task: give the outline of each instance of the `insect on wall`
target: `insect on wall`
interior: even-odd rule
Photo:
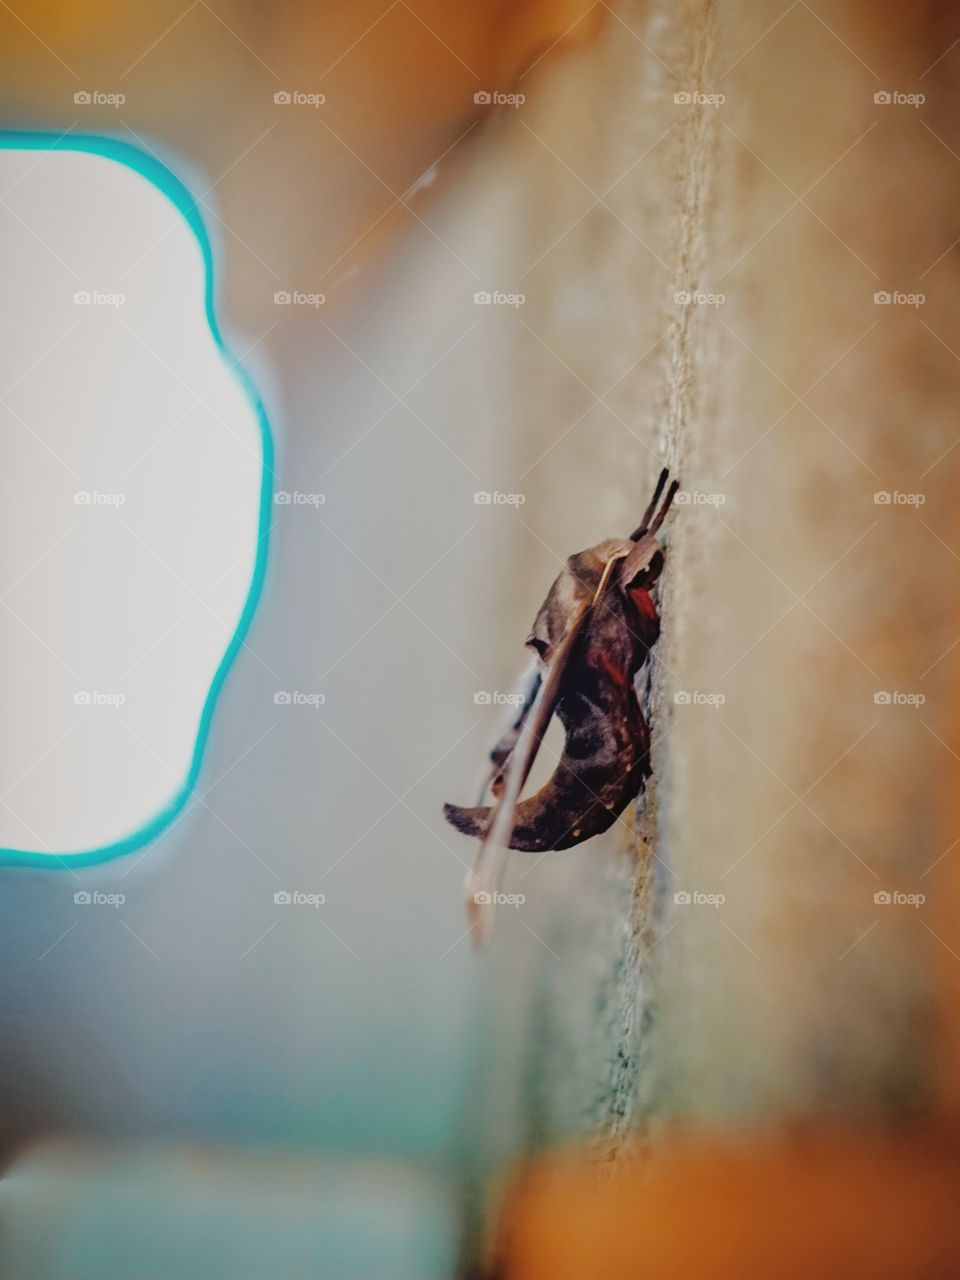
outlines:
[[[669,471],[663,469],[642,520],[629,539],[611,538],[569,557],[538,612],[526,643],[538,656],[519,716],[490,752],[491,768],[477,808],[445,804],[445,816],[458,830],[481,840],[474,866],[466,881],[468,919],[477,942],[488,935],[510,848],[531,853],[566,850],[609,829],[630,802],[642,792],[649,773],[650,733],[636,692],[636,677],[660,633],[660,619],[652,593],[664,566],[664,553],[657,536],[680,485],[673,480],[660,506]],[[567,736],[554,776],[530,798],[519,799],[553,713],[558,715]],[[488,789],[496,803],[482,804]]]

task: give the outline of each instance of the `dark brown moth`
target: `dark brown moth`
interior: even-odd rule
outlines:
[[[519,715],[491,752],[491,766],[478,807],[443,806],[446,818],[461,832],[482,839],[473,871],[467,878],[468,910],[473,924],[489,927],[492,910],[482,919],[480,907],[493,907],[509,849],[536,852],[567,849],[608,829],[643,788],[649,773],[649,733],[635,689],[635,677],[660,633],[660,619],[650,592],[664,565],[664,554],[657,536],[679,486],[674,480],[657,510],[669,474],[664,468],[641,523],[629,539],[610,539],[569,557],[536,616],[527,644],[536,654],[536,664]],[[552,778],[531,797],[519,799],[554,711],[566,732],[564,750]],[[489,789],[495,800],[491,806],[481,803]]]

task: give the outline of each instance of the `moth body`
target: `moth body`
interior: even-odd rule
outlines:
[[[649,733],[637,693],[637,676],[661,630],[652,590],[665,561],[656,535],[678,486],[674,481],[659,512],[653,517],[668,475],[664,470],[639,528],[629,539],[610,539],[569,557],[537,614],[527,644],[538,654],[540,677],[515,723],[492,750],[489,786],[497,803],[473,807],[444,805],[445,816],[458,830],[483,841],[471,887],[502,873],[502,857],[496,856],[497,872],[490,873],[490,851],[496,844],[530,853],[567,849],[608,829],[643,788],[649,773]],[[518,798],[553,712],[565,728],[565,746],[551,779],[526,801]]]

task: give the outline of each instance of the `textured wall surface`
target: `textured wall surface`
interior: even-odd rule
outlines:
[[[662,463],[684,470],[702,386],[701,310],[674,300],[699,288],[707,225],[710,121],[703,103],[675,101],[675,94],[702,94],[710,44],[710,8],[622,7],[589,53],[550,70],[529,112],[515,125],[498,161],[509,157],[523,211],[508,276],[528,297],[509,371],[519,393],[510,411],[517,416],[516,487],[525,490],[523,570],[531,606],[569,552],[634,527]],[[658,1003],[650,965],[656,943],[655,908],[670,883],[669,840],[663,829],[662,796],[669,793],[672,766],[662,731],[670,716],[664,693],[672,685],[662,644],[641,682],[654,727],[654,775],[640,813],[629,813],[605,836],[567,854],[515,859],[508,887],[527,896],[523,915],[499,920],[487,997],[494,1026],[508,1016],[516,1030],[489,1042],[484,1098],[500,1127],[501,1150],[518,1124],[532,1147],[585,1135],[607,1156],[658,1107],[651,1050]],[[661,592],[668,631],[675,616],[672,567]],[[515,1113],[503,1113],[503,1099],[514,1099]]]
[[[929,1073],[929,991],[940,956],[936,867],[947,846],[936,826],[937,801],[949,766],[944,689],[955,614],[956,552],[950,545],[957,378],[953,209],[957,182],[951,82],[956,73],[955,31],[931,9],[906,13],[851,2],[824,14],[805,4],[784,7],[776,25],[747,5],[725,8],[717,30],[710,84],[728,99],[716,112],[716,230],[702,286],[728,296],[707,322],[712,406],[697,423],[686,483],[727,497],[683,526],[672,661],[678,687],[722,692],[723,707],[677,707],[669,736],[673,776],[668,840],[679,886],[725,893],[722,909],[675,912],[664,940],[665,1078],[680,1112],[710,1121],[783,1120],[796,1116],[896,1112],[922,1103]],[[898,893],[926,895],[921,908],[874,900]],[[896,99],[909,93],[927,99],[918,107]]]
[[[551,247],[527,274],[534,341],[516,352],[526,390],[523,448],[534,434],[544,455],[523,475],[546,555],[626,526],[659,456],[679,466],[689,501],[673,515],[664,597],[665,637],[657,653],[652,686],[657,783],[639,827],[652,848],[618,828],[584,850],[514,870],[514,887],[529,886],[528,924],[554,953],[534,952],[535,982],[508,947],[497,957],[500,1010],[513,986],[530,1097],[521,1107],[535,1141],[585,1131],[607,1153],[629,1125],[654,1132],[666,1123],[775,1125],[810,1116],[896,1115],[925,1105],[932,1068],[930,989],[939,964],[954,963],[938,920],[937,872],[951,847],[935,814],[950,758],[944,688],[953,656],[957,556],[949,500],[956,438],[955,201],[958,174],[954,120],[955,31],[934,9],[905,14],[850,2],[825,14],[806,4],[622,8],[591,58],[557,71],[513,140],[534,187],[528,219]],[[896,894],[924,896],[922,906],[897,904]],[[721,905],[697,904],[697,894],[722,895]]]

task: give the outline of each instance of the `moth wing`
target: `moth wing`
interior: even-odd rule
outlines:
[[[655,557],[662,550],[657,538],[650,533],[645,533],[636,543],[631,551],[623,560],[619,573],[619,583],[621,588],[625,589],[635,582],[638,576],[649,568]]]
[[[517,744],[525,722],[536,700],[542,679],[538,660],[531,658],[514,686],[505,714],[501,719],[501,731],[495,743],[490,750],[479,786],[478,806],[484,805],[491,787],[497,787],[498,779],[501,783],[504,769]]]
[[[509,854],[509,844],[515,820],[516,806],[559,698],[569,658],[592,607],[590,599],[581,599],[575,607],[563,636],[554,644],[550,662],[533,704],[524,721],[516,743],[503,772],[504,786],[491,813],[489,827],[481,842],[473,869],[467,876],[467,913],[478,944],[484,941],[493,923],[493,898],[499,888]]]

